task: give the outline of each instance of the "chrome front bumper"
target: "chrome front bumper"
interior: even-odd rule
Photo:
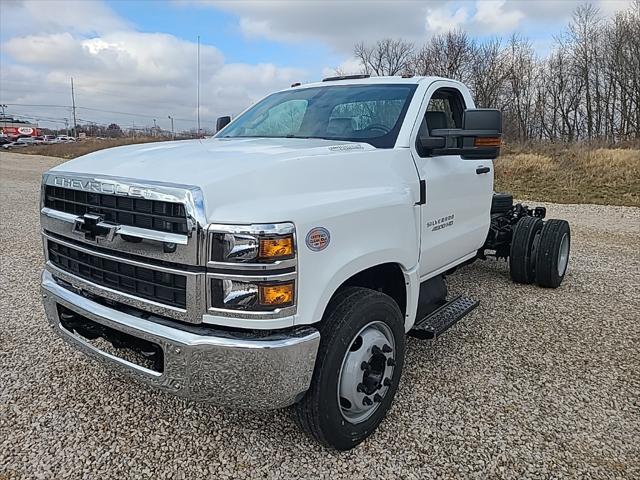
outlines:
[[[56,282],[50,272],[44,271],[42,277],[43,302],[49,323],[60,337],[88,355],[125,374],[163,391],[195,400],[248,409],[271,409],[284,407],[297,401],[308,388],[312,377],[320,338],[319,331],[309,326],[285,333],[273,333],[266,336],[252,336],[207,328],[205,334],[194,333],[193,327],[189,331],[140,318],[95,302],[64,287]],[[155,343],[163,349],[164,365],[162,373],[149,369],[97,348],[79,335],[63,327],[59,317],[59,304],[92,321],[126,334]]]

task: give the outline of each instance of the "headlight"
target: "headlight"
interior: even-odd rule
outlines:
[[[294,314],[296,309],[297,258],[295,229],[292,223],[274,224],[230,225],[213,224],[208,227],[209,241],[209,260],[207,264],[209,311],[214,314],[244,316],[252,318],[276,318]]]
[[[211,290],[212,308],[252,311],[271,311],[295,305],[295,284],[294,280],[278,282],[269,281],[263,282],[248,282],[237,280],[214,278],[211,282]]]
[[[243,226],[215,225],[210,226],[210,237],[211,243],[210,260],[214,262],[237,263],[273,263],[278,261],[295,259],[295,249],[294,226],[289,223],[278,224],[252,225]]]

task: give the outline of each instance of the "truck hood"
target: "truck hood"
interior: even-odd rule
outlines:
[[[110,176],[145,181],[197,186],[203,190],[208,218],[212,221],[282,221],[287,209],[277,198],[285,195],[289,197],[286,205],[291,206],[291,197],[299,195],[307,196],[316,192],[326,195],[330,189],[343,188],[340,181],[336,181],[336,162],[341,163],[344,156],[359,157],[364,153],[378,150],[369,144],[317,139],[303,139],[235,138],[151,143],[119,147],[98,151],[70,161],[53,168],[51,172],[66,172],[102,176]]]
[[[318,139],[301,139],[235,138],[151,143],[126,146],[102,150],[72,160],[53,169],[59,171],[116,176],[141,180],[159,181],[178,184],[204,186],[212,182],[217,183],[241,176],[241,180],[246,181],[252,176],[257,176],[264,181],[272,180],[263,176],[270,173],[274,176],[281,175],[283,169],[296,168],[289,161],[303,157],[334,154],[348,150],[361,151],[365,149],[375,149],[371,145]]]

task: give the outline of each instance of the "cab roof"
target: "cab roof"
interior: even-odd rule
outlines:
[[[293,84],[291,88],[324,87],[322,86],[341,85],[394,84],[410,84],[431,83],[437,80],[445,80],[460,83],[454,80],[442,77],[432,76],[377,76],[373,77],[353,76],[346,76],[342,77],[330,77],[319,82],[306,83],[302,84]]]

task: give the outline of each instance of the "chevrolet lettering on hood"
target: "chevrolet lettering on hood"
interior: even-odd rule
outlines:
[[[104,182],[91,179],[85,179],[65,177],[56,176],[52,182],[56,186],[99,193],[127,196],[141,197],[144,198],[148,196],[148,190],[143,188],[118,183]]]

